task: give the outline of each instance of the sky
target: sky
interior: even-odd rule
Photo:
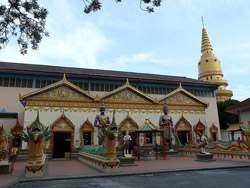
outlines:
[[[229,84],[227,89],[232,90],[235,95],[231,98],[241,101],[250,97],[250,13],[249,9],[250,5],[250,0],[163,0],[162,5],[154,10],[156,12],[149,14],[139,8],[139,0],[123,0],[122,3],[116,3],[115,0],[103,0],[102,9],[94,13],[86,14],[83,12],[84,4],[82,0],[58,0],[54,1],[48,0],[39,0],[40,4],[49,10],[49,14],[47,18],[46,29],[50,32],[50,37],[45,37],[39,47],[36,51],[29,49],[28,54],[22,56],[19,52],[19,48],[16,42],[16,38],[12,38],[7,47],[0,51],[0,61],[73,67],[113,70],[136,72],[189,77],[190,78],[198,79],[198,64],[201,54],[201,42],[202,26],[201,17],[204,16],[204,23],[213,48],[213,52],[221,62],[221,67],[224,75],[223,79],[227,80]],[[0,0],[0,4],[6,4],[7,0]]]

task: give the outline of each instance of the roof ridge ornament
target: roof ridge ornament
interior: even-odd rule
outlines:
[[[179,88],[182,89],[182,85],[180,81],[179,86]]]
[[[66,76],[66,74],[64,72],[63,79],[61,80],[66,81],[67,81]]]
[[[130,85],[129,82],[128,78],[127,77],[126,84],[126,85]]]

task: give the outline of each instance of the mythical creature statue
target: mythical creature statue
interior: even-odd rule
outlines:
[[[0,164],[1,162],[4,163],[8,163],[8,160],[10,152],[11,145],[11,141],[10,137],[6,134],[2,124],[2,127],[0,127]]]
[[[131,139],[132,141],[131,135],[130,137],[129,132],[127,129],[126,134],[125,136],[124,134],[123,140],[123,144],[124,156],[127,157],[131,157],[131,154],[129,153],[130,143]]]
[[[50,134],[48,130],[49,127],[46,127],[41,124],[39,120],[39,114],[38,114],[35,122],[33,123],[28,127],[27,128],[27,135],[24,131],[23,134],[23,140],[27,142],[28,142],[29,150],[29,162],[27,163],[41,162],[44,152],[46,142],[49,140],[50,136]]]
[[[241,125],[241,127],[243,134],[246,138],[248,145],[248,152],[250,152],[250,122],[248,126],[245,126]]]
[[[113,119],[111,125],[107,127],[103,127],[103,129],[100,133],[99,131],[99,137],[102,141],[103,139],[102,145],[92,146],[86,146],[81,150],[83,151],[92,154],[102,156],[103,158],[110,159],[116,159],[116,143],[119,136],[118,133],[118,128],[116,123],[115,122],[115,111],[113,114]]]
[[[110,123],[109,116],[105,115],[105,111],[104,100],[102,100],[100,110],[100,114],[97,115],[94,122],[94,126],[98,128],[98,136],[99,142],[98,140],[99,145],[101,145],[103,141],[104,141],[102,136],[101,135],[104,131],[104,130],[110,126]]]

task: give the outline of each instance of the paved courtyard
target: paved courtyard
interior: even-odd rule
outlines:
[[[132,174],[137,175],[149,173],[155,173],[174,172],[182,171],[200,169],[216,169],[223,168],[246,167],[250,167],[250,163],[246,162],[240,162],[221,160],[217,160],[213,162],[198,162],[195,157],[178,156],[180,157],[169,157],[164,160],[160,157],[158,160],[148,161],[136,161],[137,166],[120,167],[120,172],[115,175],[119,176]],[[70,160],[52,160],[48,161],[48,167],[44,177],[41,180],[58,179],[83,178],[88,177],[96,177],[115,176],[112,174],[103,173],[92,168],[87,166],[75,159]],[[18,180],[25,181],[29,181],[28,179],[24,179],[24,166],[27,161],[19,161],[15,163],[15,169],[12,175],[8,174],[0,175],[0,185],[1,187],[9,184]]]

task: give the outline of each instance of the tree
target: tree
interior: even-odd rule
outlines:
[[[238,117],[237,115],[226,112],[225,111],[226,107],[229,106],[239,103],[239,101],[237,100],[229,99],[231,100],[227,100],[223,102],[217,102],[218,113],[219,117],[220,128],[223,129],[227,129],[229,126],[229,124],[238,123]]]
[[[17,42],[20,48],[20,53],[24,55],[27,53],[27,50],[30,44],[33,50],[37,50],[44,36],[48,37],[49,33],[47,32],[45,27],[46,23],[46,18],[48,14],[47,9],[40,6],[37,0],[8,0],[8,5],[0,5],[0,50],[7,46],[11,37],[17,37]],[[161,5],[162,0],[139,0],[139,4],[141,9],[149,13],[154,12],[154,7],[157,7]],[[101,0],[83,0],[84,4],[84,13],[88,13],[97,11],[101,9],[102,5]],[[150,5],[143,9],[143,4]],[[122,2],[122,0],[114,0],[117,2]]]

